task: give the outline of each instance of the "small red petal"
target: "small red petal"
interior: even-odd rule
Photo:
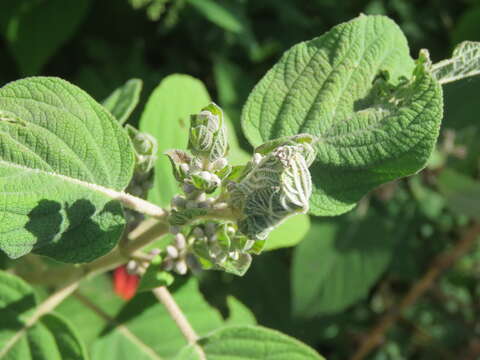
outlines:
[[[114,290],[117,295],[126,300],[131,299],[135,294],[139,281],[139,277],[136,275],[132,275],[128,273],[125,266],[120,266],[114,270],[113,278],[114,286]]]

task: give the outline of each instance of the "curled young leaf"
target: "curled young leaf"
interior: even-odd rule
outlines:
[[[442,84],[444,84],[470,77],[475,76],[480,74],[480,42],[464,41],[457,46],[454,50],[451,58],[444,60],[432,65],[432,75]]]
[[[207,106],[198,114],[191,116],[191,123],[189,137],[189,150],[196,156],[201,156],[206,158],[211,162],[226,156],[228,149],[228,143],[225,123],[224,121],[223,112],[220,107],[213,103],[212,103]]]
[[[309,205],[309,200],[312,190],[312,183],[306,158],[314,158],[314,149],[307,143],[296,145],[282,145],[263,157],[257,153],[247,167],[246,174],[239,183],[231,183],[231,196],[230,203],[237,213],[239,230],[249,238],[257,240],[265,239],[270,231],[288,217],[297,213],[304,213],[308,211]]]

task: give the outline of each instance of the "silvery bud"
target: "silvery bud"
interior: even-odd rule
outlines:
[[[198,114],[191,116],[191,124],[189,134],[189,143],[188,147],[192,154],[206,158],[211,162],[223,157],[226,155],[228,148],[228,144],[223,112],[220,107],[212,102],[212,103],[207,106]]]
[[[213,192],[221,183],[220,178],[216,175],[207,171],[202,171],[195,173],[191,174],[191,181],[195,188],[202,191],[209,193]]]
[[[179,233],[175,235],[175,246],[178,248],[176,249],[182,250],[186,248],[186,240],[184,235],[180,233]]]
[[[175,246],[169,245],[166,247],[166,251],[169,257],[172,258],[177,258],[179,255],[178,249]]]
[[[177,273],[181,275],[185,275],[187,272],[188,268],[185,260],[180,260],[175,263],[174,268]]]

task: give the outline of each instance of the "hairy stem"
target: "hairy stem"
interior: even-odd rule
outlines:
[[[189,345],[195,346],[194,347],[201,360],[206,360],[206,356],[202,348],[197,344],[198,336],[169,291],[165,286],[154,289],[153,292],[157,298],[165,307],[167,311],[178,327],[187,341]]]
[[[166,222],[155,219],[147,219],[139,225],[139,226],[129,233],[125,242],[120,244],[115,250],[105,256],[98,259],[91,263],[82,266],[82,271],[84,275],[96,274],[110,270],[128,261],[131,254],[145,246],[156,239],[168,233],[169,226]]]
[[[408,307],[415,303],[432,285],[442,272],[451,266],[471,248],[480,235],[480,224],[475,223],[468,229],[460,241],[450,250],[437,256],[432,262],[427,271],[422,277],[408,292],[398,305],[395,305],[389,312],[384,315],[370,332],[360,347],[353,356],[351,360],[362,360],[373,350],[382,343],[385,334],[392,325],[400,318],[403,311]]]

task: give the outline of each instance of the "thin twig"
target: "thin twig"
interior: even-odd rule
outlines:
[[[26,322],[22,329],[15,333],[15,335],[11,337],[0,351],[0,359],[4,358],[13,347],[25,334],[30,328],[34,326],[41,317],[50,312],[77,289],[79,285],[79,281],[75,281],[63,287],[57,291],[53,294],[37,307],[30,318]]]
[[[201,360],[206,360],[206,356],[202,348],[197,344],[198,336],[169,291],[165,286],[154,288],[153,293],[157,298],[165,307],[167,311],[178,327],[187,341],[189,345],[192,345],[195,349]]]
[[[398,305],[393,308],[381,318],[377,324],[370,332],[360,347],[353,356],[351,360],[362,360],[383,341],[384,335],[393,324],[397,321],[404,310],[415,303],[432,285],[442,272],[454,264],[462,256],[471,249],[476,240],[480,235],[480,224],[475,223],[468,229],[462,239],[451,249],[437,256],[432,262],[426,273],[423,276],[408,292]]]
[[[109,324],[115,325],[115,328],[134,344],[138,346],[141,350],[151,358],[155,360],[163,360],[151,347],[146,344],[140,339],[124,325],[118,322],[95,304],[88,298],[79,292],[74,293],[75,297],[84,305],[91,310],[106,322]]]

